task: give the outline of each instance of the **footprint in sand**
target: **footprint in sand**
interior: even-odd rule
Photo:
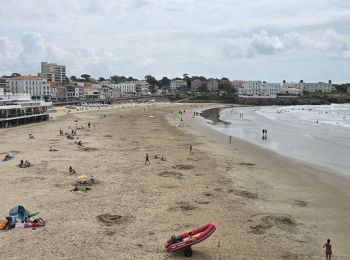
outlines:
[[[287,215],[271,213],[264,213],[262,214],[258,214],[252,215],[248,221],[251,222],[255,222],[256,224],[250,226],[251,230],[252,233],[257,234],[263,234],[267,231],[275,227],[286,232],[291,233],[295,232],[296,228],[298,224],[296,222],[291,216]]]
[[[170,171],[161,171],[163,172],[159,172],[158,175],[158,176],[165,177],[171,177],[179,179],[183,179],[183,174],[178,172]]]
[[[228,190],[228,193],[234,193],[235,195],[251,199],[257,199],[258,195],[255,193],[250,192],[245,190],[239,190],[232,189]]]
[[[181,210],[185,212],[185,211],[189,211],[197,209],[198,207],[187,201],[179,201],[178,203],[177,201],[177,206],[171,207],[167,210],[172,211],[177,211]]]
[[[294,203],[296,206],[303,207],[307,206],[309,203],[305,201],[301,200],[295,200]]]
[[[103,215],[98,215],[97,218],[99,221],[107,225],[107,226],[118,225],[123,223],[129,220],[130,218],[130,217],[118,215],[108,214],[101,214]]]
[[[179,165],[172,166],[172,168],[180,170],[190,170],[194,168],[195,167],[191,165],[177,164]]]

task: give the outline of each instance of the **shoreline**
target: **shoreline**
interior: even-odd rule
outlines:
[[[15,159],[0,165],[0,196],[7,199],[0,204],[0,218],[5,217],[9,209],[20,203],[30,210],[38,210],[47,223],[46,227],[35,229],[17,229],[0,233],[0,240],[5,249],[2,254],[5,259],[15,259],[21,257],[41,259],[166,259],[182,258],[182,252],[166,256],[163,252],[163,244],[171,234],[177,234],[212,221],[217,224],[217,231],[207,240],[193,247],[193,259],[216,259],[221,255],[223,259],[294,259],[301,256],[303,260],[323,257],[322,244],[328,236],[335,245],[334,255],[339,259],[348,258],[347,244],[350,231],[348,197],[341,192],[349,184],[335,177],[329,184],[325,174],[318,175],[315,168],[297,163],[240,140],[233,138],[230,146],[226,136],[208,127],[202,118],[192,118],[191,110],[199,109],[201,105],[187,104],[159,104],[146,106],[137,106],[121,109],[98,110],[67,114],[43,123],[2,130],[1,152],[15,150]],[[75,119],[81,127],[91,121],[97,128],[77,130],[84,147],[80,147],[58,134],[58,128],[66,130],[75,125]],[[70,192],[77,177],[82,174],[95,177],[98,183],[85,193]],[[172,110],[186,109],[184,116],[185,127],[179,129],[171,120]],[[15,166],[22,157],[35,165],[27,169],[21,169]],[[100,219],[107,214],[115,216],[118,220],[105,223]],[[282,172],[287,167],[296,166],[301,172]],[[77,170],[77,176],[68,175],[69,164]],[[164,155],[166,162],[153,158],[156,154]],[[145,153],[149,153],[151,164],[145,165]],[[50,145],[59,150],[53,153],[47,152]],[[37,138],[33,140],[27,139],[28,131]],[[189,154],[189,145],[193,145],[193,155]],[[321,212],[327,215],[324,219]],[[326,206],[330,207],[324,212]]]
[[[276,148],[272,148],[261,143],[257,143],[256,140],[249,140],[249,138],[240,137],[232,135],[234,137],[247,142],[255,145],[261,148],[269,151],[274,152],[280,155],[303,164],[307,164],[317,168],[324,169],[328,169],[328,171],[335,173],[338,175],[348,177],[349,179],[350,175],[346,173],[346,169],[342,168],[336,167],[330,164],[323,164],[317,161],[311,161],[304,158],[300,158],[303,156],[287,155],[286,152],[281,151]],[[231,107],[229,106],[225,107],[216,107],[203,111],[203,119],[211,121],[213,126],[220,126],[220,129],[216,129],[211,126],[214,130],[225,134],[223,130],[223,126],[227,126],[231,125],[231,122],[228,122],[220,118],[220,112],[223,110],[228,109]],[[305,153],[307,151],[304,151],[304,155]]]

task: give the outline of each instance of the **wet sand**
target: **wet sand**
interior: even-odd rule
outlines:
[[[183,259],[181,252],[167,256],[163,253],[163,243],[173,234],[177,234],[213,221],[218,228],[211,238],[193,247],[193,259],[216,259],[221,255],[223,259],[297,259],[319,259],[322,255],[322,244],[328,236],[333,242],[336,259],[348,259],[347,247],[350,230],[348,201],[350,196],[344,191],[350,186],[340,177],[332,177],[318,168],[285,158],[245,142],[232,138],[232,144],[228,144],[228,137],[204,126],[204,119],[193,118],[189,105],[158,107],[145,107],[83,112],[60,116],[48,122],[9,129],[1,129],[0,154],[12,150],[16,157],[13,161],[0,164],[0,215],[5,217],[11,208],[20,203],[30,210],[38,210],[47,223],[44,228],[30,229],[16,229],[6,232],[0,232],[1,258],[8,259],[165,259]],[[77,132],[85,147],[79,147],[64,136],[59,136],[58,128],[68,131],[69,127],[75,127],[75,120],[86,127],[89,120],[94,127]],[[82,175],[93,175],[98,182],[85,193],[70,192],[77,176]],[[169,119],[171,111],[181,108],[189,109],[184,117],[185,127],[179,128]],[[15,167],[21,159],[28,160],[35,166],[25,169]],[[76,169],[77,175],[73,176],[68,173],[69,164]],[[146,152],[150,154],[151,165],[144,165]],[[156,154],[163,155],[168,160],[153,159]],[[32,133],[37,139],[28,140],[28,133]],[[190,156],[188,147],[192,144],[194,153]],[[50,145],[60,151],[48,152]]]

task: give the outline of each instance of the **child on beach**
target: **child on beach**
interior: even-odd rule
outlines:
[[[332,247],[330,243],[330,239],[327,239],[327,244],[326,242],[323,246],[323,248],[327,248],[325,250],[326,257],[326,260],[331,260],[332,251]]]

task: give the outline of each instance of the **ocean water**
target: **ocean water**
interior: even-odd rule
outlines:
[[[345,174],[350,175],[350,104],[334,104],[330,105],[322,105],[318,106],[312,105],[295,106],[243,107],[238,107],[207,111],[206,117],[213,121],[212,127],[215,129],[228,135],[243,139],[279,153],[293,158],[332,168]],[[262,129],[267,129],[267,138],[263,139]]]

